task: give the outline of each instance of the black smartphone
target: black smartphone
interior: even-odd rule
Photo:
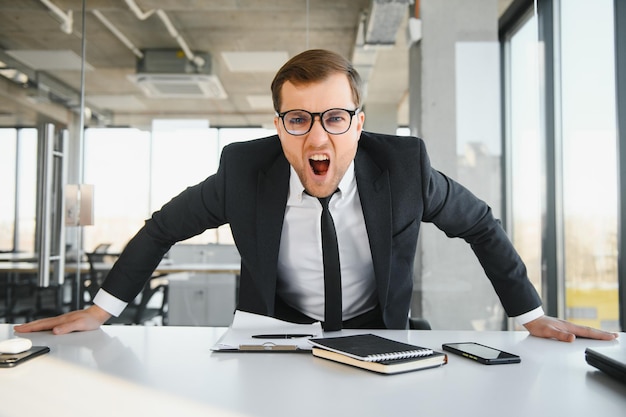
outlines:
[[[499,364],[519,363],[521,360],[520,356],[491,347],[474,342],[462,342],[458,343],[446,343],[441,346],[443,350],[459,355],[486,365]]]
[[[29,350],[19,353],[14,354],[4,353],[0,353],[0,368],[14,367],[30,359],[46,353],[50,352],[49,347],[45,346],[32,346]]]

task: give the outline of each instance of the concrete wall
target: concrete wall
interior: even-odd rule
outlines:
[[[465,185],[490,204],[497,216],[500,212],[501,199],[500,180],[500,123],[498,41],[497,36],[498,0],[441,0],[421,3],[420,13],[423,20],[422,40],[410,49],[410,130],[425,140],[434,167],[454,179]],[[413,314],[427,318],[434,329],[499,329],[502,324],[502,309],[494,291],[469,246],[461,239],[449,239],[433,225],[424,223],[416,256],[415,287]]]

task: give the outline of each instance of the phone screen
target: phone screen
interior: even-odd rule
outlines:
[[[464,342],[460,343],[447,343],[442,345],[442,349],[485,364],[519,363],[522,359],[517,355],[510,353],[491,347],[473,342]]]
[[[14,367],[27,360],[46,353],[50,351],[49,347],[45,346],[34,346],[26,351],[20,353],[14,354],[0,353],[0,367]]]

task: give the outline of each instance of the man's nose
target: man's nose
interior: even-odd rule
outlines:
[[[315,115],[313,120],[313,124],[309,132],[309,140],[310,140],[316,143],[321,143],[325,142],[329,140],[329,135],[324,128],[322,124],[322,120],[319,115]]]

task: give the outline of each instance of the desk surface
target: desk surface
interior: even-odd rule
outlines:
[[[24,261],[29,262],[33,262],[37,261],[37,255],[33,253],[15,252],[6,252],[4,253],[0,253],[0,262],[20,262]]]
[[[155,274],[167,274],[184,272],[195,273],[217,273],[240,274],[240,263],[180,263],[162,262],[154,271]],[[0,273],[4,272],[7,273],[28,274],[38,272],[39,268],[36,262],[17,261],[19,262],[0,262]],[[66,273],[73,273],[77,271],[77,266],[75,262],[66,262],[65,267]],[[103,271],[110,270],[112,263],[95,263],[96,269]],[[80,265],[81,273],[89,273],[89,263],[83,262]]]
[[[37,345],[49,345],[52,352],[11,369],[0,369],[4,415],[41,415],[54,404],[67,415],[135,415],[149,412],[153,415],[167,415],[176,407],[176,415],[234,415],[271,417],[336,415],[351,416],[504,416],[622,416],[626,407],[626,385],[613,380],[586,364],[583,353],[586,347],[615,346],[621,341],[605,342],[580,339],[571,344],[530,337],[524,332],[418,331],[373,331],[385,336],[436,349],[444,342],[475,341],[522,355],[522,364],[485,366],[460,357],[449,356],[449,363],[443,367],[395,375],[382,375],[298,353],[235,353],[211,352],[210,348],[226,329],[202,327],[181,327],[103,326],[101,330],[59,336],[43,333],[26,335]],[[0,341],[13,335],[12,326],[0,323]],[[620,333],[622,344],[626,339],[626,333]],[[350,335],[358,331],[343,331]]]

